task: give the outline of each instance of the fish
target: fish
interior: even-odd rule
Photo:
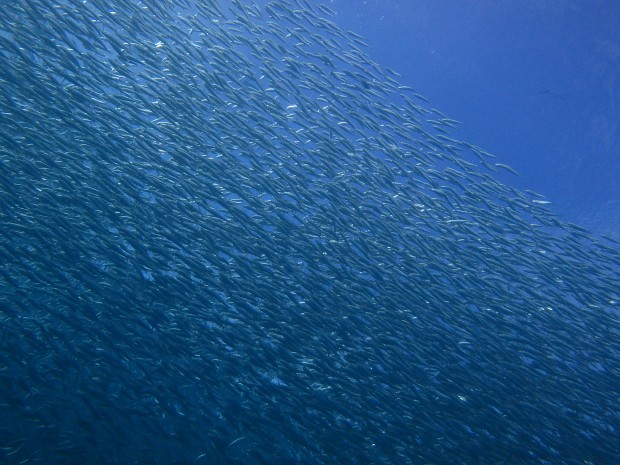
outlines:
[[[542,194],[523,192],[496,177],[499,169],[514,171],[498,157],[452,134],[458,122],[442,114],[395,70],[381,65],[370,56],[363,35],[341,29],[334,6],[299,0],[242,1],[233,0],[135,1],[15,0],[0,10],[0,435],[0,456],[3,463],[405,463],[533,463],[617,463],[618,437],[620,250],[617,243],[558,217]]]

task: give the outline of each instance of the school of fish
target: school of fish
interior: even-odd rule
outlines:
[[[451,137],[456,122],[435,109],[413,89],[400,83],[397,71],[380,67],[368,56],[362,36],[339,29],[330,7],[307,0],[14,0],[0,7],[0,462],[4,464],[615,464],[620,463],[620,246],[556,217],[543,196],[495,181],[494,172],[513,169],[479,147]]]

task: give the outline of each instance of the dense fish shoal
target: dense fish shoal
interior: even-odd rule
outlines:
[[[16,0],[0,8],[0,459],[1,463],[166,464],[324,463],[329,464],[620,464],[620,313],[620,246],[557,217],[540,194],[521,191],[495,180],[493,172],[512,169],[486,150],[450,136],[456,122],[435,109],[416,90],[399,82],[397,71],[382,68],[365,54],[363,37],[339,29],[330,7],[307,0],[277,0],[266,2],[187,0],[134,1]]]

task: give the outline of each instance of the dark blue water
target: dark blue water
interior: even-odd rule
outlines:
[[[336,22],[365,36],[371,56],[381,63],[399,71],[404,81],[428,97],[436,107],[449,116],[463,123],[458,130],[459,136],[484,147],[515,168],[521,174],[520,178],[505,177],[506,182],[545,194],[564,218],[616,237],[620,237],[620,33],[620,4],[606,0],[566,2],[551,1],[523,2],[514,0],[465,2],[422,0],[334,0],[328,4],[337,11]]]

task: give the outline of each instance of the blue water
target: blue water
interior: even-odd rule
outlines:
[[[521,174],[519,178],[505,177],[506,182],[542,193],[553,202],[553,208],[565,218],[616,238],[620,237],[620,16],[620,3],[612,0],[562,2],[553,0],[524,2],[518,0],[461,2],[448,0],[333,0],[327,4],[338,13],[335,20],[340,26],[362,34],[369,46],[369,54],[378,62],[399,71],[404,81],[429,98],[434,106],[450,117],[462,122],[457,134],[497,155]]]

